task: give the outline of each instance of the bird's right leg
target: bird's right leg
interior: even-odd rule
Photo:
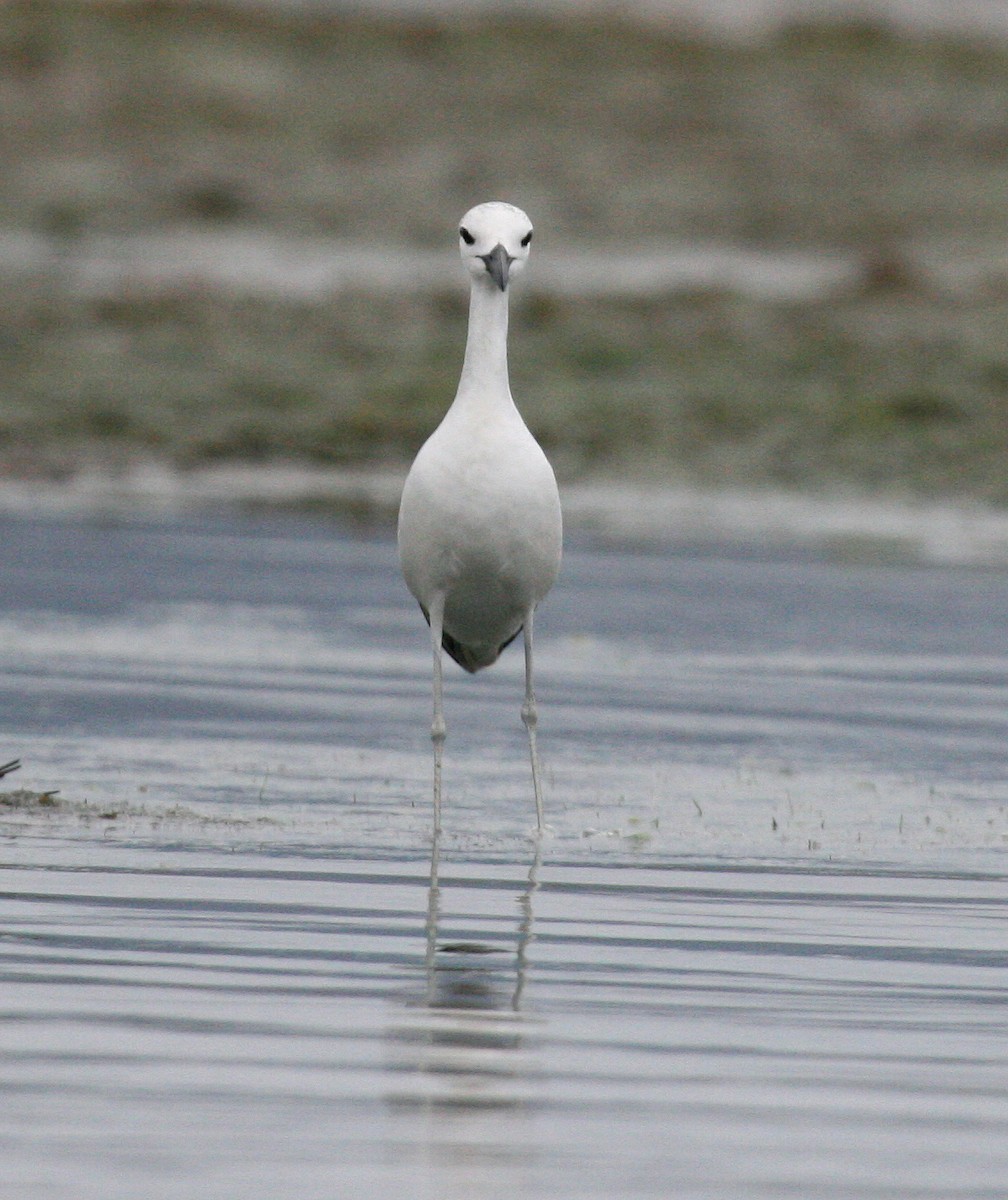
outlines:
[[[434,812],[434,833],[436,838],[440,833],[441,829],[440,811],[441,807],[443,746],[446,738],[446,725],[443,712],[442,689],[442,642],[445,595],[435,597],[429,608],[429,619],[433,656],[433,712],[431,734],[434,753],[434,785],[433,790]]]
[[[524,622],[525,675],[526,681],[525,699],[521,712],[522,720],[526,727],[528,735],[538,831],[541,836],[543,830],[543,813],[540,762],[538,757],[536,733],[537,729],[537,711],[533,681],[533,619],[534,609],[529,609]]]
[[[433,1006],[436,994],[436,962],[437,942],[440,908],[439,867],[440,843],[440,832],[436,829],[433,835],[428,895],[428,906],[426,926],[426,944],[425,963],[427,990],[427,1003]]]

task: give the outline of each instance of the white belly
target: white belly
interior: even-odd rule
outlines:
[[[399,547],[404,576],[413,595],[427,610],[437,595],[445,595],[444,629],[465,646],[500,646],[520,628],[527,614],[549,591],[559,570],[562,532],[558,492],[552,468],[524,425],[506,428],[467,446],[468,453],[460,458],[457,439],[440,427],[420,451],[404,487],[399,520]]]

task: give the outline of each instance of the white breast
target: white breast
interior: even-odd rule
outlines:
[[[399,521],[400,558],[408,587],[426,610],[435,594],[445,593],[445,630],[463,644],[500,646],[520,628],[525,613],[546,595],[556,578],[560,562],[562,530],[558,490],[551,465],[513,407],[506,418],[477,422],[453,409],[419,452],[404,488]]]

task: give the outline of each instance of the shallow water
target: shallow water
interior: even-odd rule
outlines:
[[[1002,1197],[1008,1182],[1008,951],[1006,945],[1008,578],[1001,572],[740,556],[683,547],[645,553],[574,545],[536,628],[549,833],[537,844],[520,720],[521,654],[476,678],[448,675],[445,833],[431,860],[425,627],[398,580],[393,543],[300,519],[40,520],[3,518],[4,571],[0,585],[2,761],[19,754],[26,766],[0,786],[61,791],[50,803],[1,804],[0,1196],[54,1198],[352,1196],[469,1197]]]

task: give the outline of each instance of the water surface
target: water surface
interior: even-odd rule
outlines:
[[[25,796],[0,804],[3,927],[0,936],[0,1194],[21,1197],[537,1197],[1002,1197],[1008,1177],[1008,1057],[1005,857],[1008,821],[1003,749],[1008,735],[1008,577],[994,570],[836,563],[683,547],[641,552],[574,544],[537,627],[548,834],[536,842],[520,707],[521,654],[477,678],[449,674],[444,838],[430,846],[427,654],[422,620],[398,580],[392,541],[297,518],[9,519],[2,520],[0,761],[19,754],[26,766],[0,786],[61,791],[47,803]]]

